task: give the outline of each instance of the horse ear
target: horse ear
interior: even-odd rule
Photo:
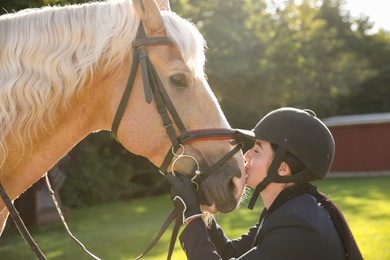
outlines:
[[[133,0],[134,7],[136,11],[141,18],[145,31],[148,36],[163,29],[164,25],[163,19],[161,15],[160,10],[168,10],[170,9],[168,0],[158,0],[160,5],[154,0]]]
[[[159,2],[158,6],[159,4],[159,9],[161,10],[165,10],[170,11],[171,9],[170,10],[170,5],[169,0],[158,0],[160,1],[156,0]]]

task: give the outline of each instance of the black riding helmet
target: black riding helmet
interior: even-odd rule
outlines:
[[[269,113],[259,121],[255,128],[250,131],[246,130],[236,129],[240,134],[253,139],[260,139],[277,145],[274,159],[268,171],[267,176],[256,188],[248,207],[252,209],[257,198],[260,192],[266,188],[268,184],[272,182],[283,183],[295,182],[296,183],[305,183],[325,178],[329,171],[333,161],[335,150],[334,140],[328,128],[318,119],[313,111],[306,109],[303,110],[289,107],[285,107],[273,111]],[[291,176],[280,176],[277,171],[280,164],[282,162],[287,151],[296,156],[305,165],[305,169]]]

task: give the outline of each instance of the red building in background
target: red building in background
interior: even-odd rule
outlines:
[[[322,120],[329,128],[335,140],[336,148],[334,162],[331,171],[330,176],[335,175],[344,175],[348,174],[363,175],[390,175],[390,113],[381,113],[377,114],[371,114],[344,116],[338,116],[322,119]]]

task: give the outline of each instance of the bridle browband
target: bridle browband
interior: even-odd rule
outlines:
[[[176,162],[182,158],[189,158],[196,162],[196,169],[192,178],[192,182],[199,188],[200,184],[212,173],[241,149],[243,145],[238,136],[238,132],[232,129],[223,129],[219,128],[207,129],[201,129],[188,131],[181,120],[162,83],[158,76],[156,70],[148,58],[146,46],[153,45],[175,44],[167,37],[163,37],[147,38],[141,22],[136,38],[133,43],[134,50],[132,64],[129,78],[115,115],[112,126],[112,133],[118,142],[117,132],[127,104],[136,76],[139,63],[141,67],[146,103],[150,104],[154,97],[156,106],[162,120],[167,133],[172,143],[172,147],[168,152],[159,170],[164,176],[168,174],[168,166],[172,161],[172,172],[174,175],[174,166]],[[195,141],[204,141],[207,140],[234,140],[230,143],[237,146],[208,168],[201,172],[199,161],[193,156],[185,153],[185,144]],[[22,236],[32,251],[34,252],[38,259],[47,259],[44,255],[29,233],[0,181],[0,195],[14,222]],[[140,259],[154,246],[173,220],[177,219],[172,234],[167,259],[170,259],[174,248],[174,244],[177,237],[180,226],[184,223],[180,221],[178,209],[174,209],[167,218],[159,232],[155,238],[145,251],[135,259]],[[70,231],[63,216],[54,193],[51,188],[49,180],[46,174],[46,183],[50,192],[56,208],[67,231],[72,240],[77,244],[90,256],[95,259],[99,259],[85,248],[83,244],[76,239]],[[170,114],[174,122],[180,133],[178,138],[169,115]]]

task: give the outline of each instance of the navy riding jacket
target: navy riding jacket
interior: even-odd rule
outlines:
[[[328,259],[336,260],[341,259],[346,259],[341,239],[326,209],[317,203],[315,198],[296,187],[292,187],[281,192],[269,209],[263,209],[258,223],[238,239],[229,240],[214,220],[210,229],[206,228],[201,218],[195,219],[188,224],[180,236],[181,245],[189,260],[234,259],[303,259],[311,259],[315,260]]]

